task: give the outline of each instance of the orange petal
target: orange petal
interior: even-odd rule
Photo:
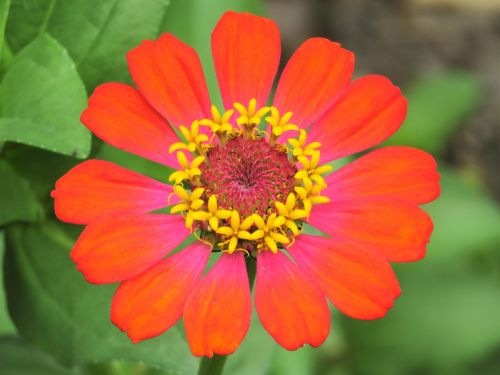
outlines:
[[[321,151],[323,161],[334,160],[367,149],[380,143],[397,131],[405,119],[407,111],[407,101],[401,94],[400,90],[385,77],[374,75],[369,75],[356,80],[351,83],[341,91],[326,114],[313,125],[308,136],[309,141],[318,141],[322,143]]]
[[[149,103],[174,126],[185,125],[191,125],[192,121],[211,117],[210,106],[210,100],[200,60],[195,50],[182,42],[174,36],[168,33],[163,33],[157,41],[145,40],[140,46],[127,53],[127,58],[131,75],[139,90]]]
[[[320,237],[301,235],[289,250],[290,253],[299,266],[316,282],[334,305],[345,314],[358,319],[376,319],[384,316],[393,305],[394,301],[400,294],[399,285],[390,265],[384,257],[370,250],[356,244]]]
[[[293,112],[291,122],[302,128],[306,128],[322,116],[331,105],[337,93],[350,81],[354,67],[354,57],[353,53],[340,47],[340,45],[323,38],[312,38],[305,41],[296,51],[287,64],[281,76],[274,99],[274,104],[282,114],[289,111]]]
[[[436,162],[431,155],[423,151],[409,147],[385,147],[371,152],[363,156],[333,173],[326,178],[328,188],[324,190],[323,194],[328,196],[332,200],[341,199],[339,200],[353,199],[360,197],[376,196],[401,199],[416,204],[427,203],[437,198],[440,192],[439,175],[436,170]]]
[[[168,258],[161,261],[143,273],[122,283],[115,293],[111,309],[111,319],[119,328],[127,333],[133,342],[138,342],[142,340],[154,337],[164,332],[174,325],[182,315],[183,307],[189,293],[200,277],[206,265],[211,249],[203,243],[197,242],[180,252]]]
[[[225,109],[232,108],[234,103],[238,102],[246,106],[252,97],[256,99],[258,107],[264,106],[268,98],[279,64],[281,50],[280,41],[280,33],[274,21],[247,13],[237,13],[230,11],[223,15],[216,26],[212,34],[212,52],[220,89]]]
[[[235,351],[246,335],[250,324],[251,310],[251,301],[249,284],[243,252],[237,252],[232,254],[224,253],[203,279],[196,285],[185,304],[184,315],[184,324],[189,344],[193,355],[211,357],[215,354],[226,355]]]
[[[77,241],[71,254],[72,259],[88,281],[92,283],[111,283],[126,280],[141,273],[161,259],[188,237],[189,233],[186,229],[184,220],[180,215],[146,214],[122,214],[120,215],[107,215],[89,224],[82,233]]]
[[[168,166],[176,166],[176,157],[168,152],[169,145],[179,140],[170,126],[141,96],[135,89],[127,85],[119,83],[107,83],[97,87],[89,99],[88,108],[81,114],[81,122],[93,132],[97,137],[114,146],[129,152]]]
[[[55,213],[60,220],[76,224],[86,224],[106,214],[137,213],[144,213],[168,206],[168,196],[172,191],[172,187],[109,162],[98,160],[88,160],[73,168],[56,182],[56,188],[51,194],[55,201]]]
[[[427,244],[433,229],[431,218],[422,210],[413,204],[404,201],[378,198],[366,198],[332,202],[314,207],[308,223],[336,238],[355,242],[365,248],[384,255],[388,260],[396,262],[405,262],[418,260],[424,257]]]
[[[330,316],[328,307],[324,296],[307,275],[296,265],[280,252],[274,254],[269,251],[262,251],[257,257],[257,271],[255,289],[255,306],[259,317],[264,327],[275,340],[286,349],[295,350],[306,344],[316,347],[322,344],[328,335],[330,324]]]

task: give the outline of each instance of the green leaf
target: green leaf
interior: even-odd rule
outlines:
[[[10,0],[3,0],[0,4],[0,57],[2,56],[2,52],[4,41],[4,34],[7,20],[9,12],[10,2]]]
[[[203,65],[208,86],[213,103],[221,104],[220,95],[212,60],[211,49],[211,34],[213,29],[223,13],[229,10],[259,14],[263,14],[263,6],[262,1],[254,0],[243,0],[239,1],[227,0],[172,0],[169,12],[167,12],[161,26],[161,31],[171,32],[183,41],[197,50]]]
[[[38,200],[45,207],[52,206],[52,199],[49,194],[53,190],[56,180],[81,161],[71,157],[24,145],[11,143],[6,145],[3,150],[3,155],[5,159],[12,167],[19,176],[30,182],[30,187]]]
[[[15,328],[11,320],[7,310],[5,298],[5,294],[3,284],[3,261],[5,249],[4,243],[5,239],[4,232],[0,230],[0,334],[6,334],[15,333]]]
[[[10,15],[6,30],[6,38],[14,51],[18,52],[45,30],[46,26],[46,21],[49,17],[57,0],[13,0],[10,9]]]
[[[37,201],[26,180],[16,174],[7,162],[0,160],[0,226],[13,221],[37,221],[42,215],[42,209]]]
[[[441,182],[441,195],[437,200],[423,207],[433,219],[434,229],[428,249],[428,257],[435,262],[447,262],[450,258],[456,259],[470,254],[485,246],[500,242],[500,211],[494,200],[490,198],[481,187],[475,185],[456,172],[446,169],[440,163]]]
[[[19,0],[13,3],[7,30],[7,36],[13,49],[17,51],[42,32],[47,31],[66,48],[74,60],[86,84],[91,89],[101,83],[107,81],[130,81],[125,56],[126,52],[138,45],[144,39],[156,37],[164,14],[168,4],[168,0],[150,0],[146,1],[130,0],[102,0],[98,1],[80,0],[65,1],[49,0]]]
[[[92,285],[87,283],[70,260],[69,253],[74,241],[52,223],[41,226],[11,227],[7,233],[7,248],[5,273],[8,307],[19,333],[44,350],[51,353],[62,363],[69,366],[90,362],[101,362],[113,360],[121,360],[131,362],[140,362],[161,367],[175,374],[194,374],[198,360],[191,355],[182,334],[180,327],[176,326],[160,337],[134,345],[129,340],[126,335],[118,330],[109,320],[109,310],[115,285]]]
[[[7,375],[70,375],[72,372],[60,366],[50,357],[46,354],[41,352],[25,341],[17,337],[0,337],[0,373]]]
[[[86,105],[86,91],[67,52],[52,38],[45,34],[39,37],[16,56],[5,76],[0,87],[0,141],[11,141],[43,148],[52,151],[81,158],[85,158],[90,151],[91,141],[90,133],[79,121],[80,114]]]
[[[407,119],[397,133],[389,139],[388,144],[409,145],[424,149],[434,154],[438,154],[442,152],[449,138],[473,111],[477,106],[480,98],[481,90],[478,80],[469,74],[461,72],[449,72],[434,76],[428,77],[404,91],[409,103]]]
[[[158,368],[150,367],[142,363],[135,363],[120,361],[112,361],[110,362],[90,364],[78,368],[79,372],[77,373],[80,375],[175,375],[172,372]]]

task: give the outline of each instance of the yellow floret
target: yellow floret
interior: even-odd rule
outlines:
[[[292,112],[287,112],[281,117],[277,108],[273,106],[270,109],[270,116],[266,117],[265,119],[271,127],[271,132],[270,143],[274,144],[277,139],[284,133],[291,130],[299,130],[298,126],[289,122],[293,114]]]
[[[239,116],[236,120],[237,124],[242,127],[244,139],[248,139],[254,136],[253,132],[256,126],[258,126],[261,122],[263,117],[270,111],[270,107],[264,107],[257,109],[256,105],[257,103],[255,98],[251,98],[247,107],[240,103],[234,103],[234,107],[239,114]]]
[[[291,241],[282,232],[282,228],[286,222],[286,218],[282,216],[277,216],[277,213],[273,213],[267,217],[267,221],[264,221],[263,217],[257,214],[253,214],[254,222],[258,229],[253,233],[253,240],[262,239],[267,246],[273,253],[277,253],[279,243],[283,244],[287,244]]]
[[[285,227],[292,231],[293,235],[297,236],[299,233],[299,229],[295,221],[304,218],[308,216],[308,212],[304,209],[296,209],[296,197],[294,193],[290,193],[288,196],[285,204],[281,202],[275,202],[276,209],[278,210],[279,217],[285,218]]]
[[[203,206],[204,202],[201,198],[205,190],[204,188],[197,188],[191,192],[186,190],[180,185],[174,185],[173,188],[175,194],[180,198],[181,198],[182,202],[175,205],[171,208],[170,212],[173,214],[181,212],[185,213],[186,225],[187,229],[191,229],[194,221],[193,214],[199,210]]]
[[[253,224],[253,220],[252,216],[245,218],[242,223],[241,218],[239,212],[234,209],[231,214],[230,221],[230,226],[223,226],[218,228],[216,232],[226,237],[226,241],[219,244],[219,246],[227,246],[227,252],[231,254],[237,249],[238,241],[240,239],[250,240],[253,239],[252,234],[248,231]]]
[[[219,138],[224,137],[232,133],[233,129],[232,125],[229,121],[235,111],[233,109],[226,111],[221,115],[219,111],[216,106],[212,105],[211,108],[212,119],[204,119],[200,121],[200,125],[205,126],[209,126],[213,134],[219,136]]]
[[[200,125],[198,121],[194,121],[192,124],[190,129],[182,125],[179,128],[181,133],[186,141],[184,142],[177,142],[171,145],[169,149],[169,153],[179,150],[187,150],[192,153],[197,152],[200,154],[203,154],[203,150],[202,143],[208,141],[208,136],[205,134],[199,134],[199,125]]]
[[[300,156],[311,156],[315,152],[316,152],[319,147],[321,147],[321,142],[312,142],[306,145],[307,138],[307,134],[304,129],[300,129],[299,138],[292,138],[288,139],[288,141],[292,147],[292,155],[296,158]]]
[[[206,221],[209,223],[211,230],[217,231],[219,227],[219,220],[223,219],[222,220],[230,218],[232,214],[232,210],[218,209],[217,197],[212,194],[208,200],[207,211],[200,210],[193,213],[192,216],[193,219],[199,221]]]
[[[206,158],[203,156],[199,156],[195,158],[190,162],[188,160],[186,156],[183,152],[177,152],[177,159],[182,169],[174,172],[169,176],[169,181],[173,181],[178,184],[185,180],[191,180],[195,177],[201,175],[201,171],[199,167],[203,162]]]

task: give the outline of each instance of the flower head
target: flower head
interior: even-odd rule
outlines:
[[[292,351],[306,344],[318,347],[328,335],[330,318],[326,299],[344,313],[359,320],[383,317],[401,291],[388,261],[414,261],[422,258],[433,227],[430,218],[417,206],[433,200],[440,194],[435,162],[429,154],[409,147],[384,147],[368,153],[348,165],[332,172],[330,161],[368,149],[385,140],[399,128],[406,115],[407,104],[399,89],[384,77],[373,75],[351,81],[355,56],[338,44],[318,37],[305,41],[290,59],[279,80],[272,104],[268,98],[280,61],[280,35],[273,21],[252,15],[229,12],[222,16],[212,35],[212,51],[224,108],[212,106],[197,53],[171,34],[163,34],[157,41],[145,41],[127,55],[130,71],[137,88],[115,82],[98,86],[80,120],[103,140],[115,146],[175,169],[168,179],[172,187],[105,161],[89,160],[75,167],[59,180],[53,193],[56,214],[63,221],[87,225],[71,254],[79,269],[91,283],[121,282],[112,302],[111,320],[135,342],[154,337],[171,328],[182,316],[191,350],[197,356],[228,355],[238,347],[249,328],[252,304],[245,260],[256,263],[255,308],[264,327],[280,345]],[[198,240],[173,255],[168,254],[192,234]],[[328,236],[313,236],[302,233],[305,223],[321,230]],[[221,254],[213,267],[202,277],[211,254]],[[169,214],[151,213],[172,204]]]

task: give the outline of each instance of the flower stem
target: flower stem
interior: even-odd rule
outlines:
[[[212,358],[204,357],[201,359],[200,366],[198,371],[198,375],[222,375],[227,356],[214,355]],[[256,260],[249,256],[246,258],[246,262],[248,277],[251,290],[254,283],[256,272]]]
[[[214,355],[212,358],[204,357],[202,358],[198,372],[198,375],[218,375],[222,374],[224,366],[227,356]]]

